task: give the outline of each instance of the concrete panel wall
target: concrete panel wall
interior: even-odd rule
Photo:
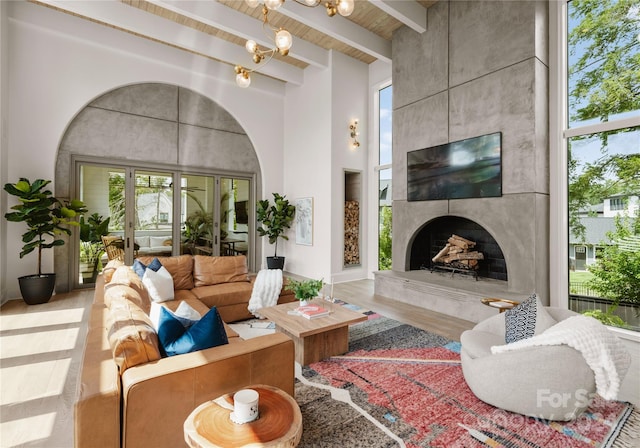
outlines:
[[[508,279],[506,292],[527,294],[536,291],[548,301],[548,225],[549,215],[548,130],[547,3],[542,1],[520,2],[493,2],[458,1],[437,3],[428,10],[428,30],[421,35],[405,27],[395,32],[393,42],[394,126],[393,183],[393,270],[408,270],[410,248],[415,235],[425,224],[439,216],[459,216],[473,220],[489,231],[501,247],[507,263]],[[502,197],[415,202],[407,202],[406,175],[406,152],[495,132],[502,132]]]

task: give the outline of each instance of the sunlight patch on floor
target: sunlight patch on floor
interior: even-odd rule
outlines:
[[[49,354],[56,352],[73,350],[76,346],[79,333],[79,327],[48,331],[38,331],[27,334],[20,334],[4,336],[1,338],[0,353],[0,358],[4,361],[19,357],[28,356],[32,356],[40,354]]]
[[[6,367],[0,368],[0,382],[2,385],[2,402],[3,406],[38,399],[62,395],[69,371],[71,363],[71,357],[57,360],[29,364],[25,366]]]
[[[74,323],[81,323],[83,318],[84,308],[78,308],[41,311],[33,311],[31,307],[27,311],[18,314],[10,313],[4,313],[0,314],[0,328],[5,331],[24,329],[31,329],[44,326],[67,325]]]
[[[22,418],[16,420],[8,421],[0,423],[0,445],[3,447],[12,447],[20,445],[25,445],[40,440],[46,439],[52,435],[57,412],[45,414]]]

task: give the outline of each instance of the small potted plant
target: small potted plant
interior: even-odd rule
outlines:
[[[270,244],[275,244],[274,257],[267,257],[267,267],[270,269],[283,269],[284,265],[284,257],[277,257],[277,246],[278,238],[289,239],[284,233],[291,225],[293,221],[295,213],[295,206],[290,204],[286,197],[277,193],[273,193],[274,201],[271,205],[269,200],[265,199],[257,202],[256,211],[257,221],[262,224],[256,230],[260,236],[267,236]]]
[[[64,245],[65,241],[57,237],[62,234],[71,235],[70,225],[79,225],[74,219],[79,215],[86,212],[83,202],[78,200],[64,201],[55,198],[51,191],[44,188],[52,181],[39,179],[31,183],[27,178],[22,178],[15,184],[9,183],[5,184],[4,190],[17,197],[20,203],[10,208],[15,211],[4,214],[7,220],[13,222],[24,222],[28,229],[22,236],[23,247],[20,253],[20,259],[37,249],[38,253],[38,270],[37,274],[19,277],[20,290],[24,301],[30,305],[48,302],[52,295],[55,285],[55,273],[42,274],[42,250]],[[53,240],[47,241],[48,237]]]
[[[312,279],[299,281],[290,278],[289,281],[285,288],[286,290],[293,291],[295,298],[299,300],[301,307],[305,305],[312,299],[318,295],[324,284],[323,280],[316,280]]]

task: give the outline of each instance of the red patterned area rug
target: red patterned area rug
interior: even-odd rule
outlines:
[[[526,417],[495,408],[477,399],[465,383],[460,364],[460,344],[370,312],[370,321],[350,327],[350,352],[345,355],[327,359],[303,368],[298,373],[296,396],[303,412],[304,431],[301,446],[384,447],[391,446],[422,447],[545,447],[638,447],[638,413],[630,403],[606,400],[596,397],[587,411],[573,422],[554,422]],[[334,403],[341,393],[348,396],[337,399],[345,403]],[[314,415],[324,409],[324,417]]]

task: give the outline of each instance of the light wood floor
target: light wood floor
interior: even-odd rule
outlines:
[[[8,301],[0,310],[0,448],[19,447],[73,448],[73,404],[75,399],[78,373],[86,331],[89,308],[93,298],[93,290],[79,290],[67,294],[55,295],[48,304],[29,306],[20,300]],[[386,316],[458,341],[462,331],[472,327],[472,323],[374,295],[372,280],[362,280],[335,285],[334,296],[341,299],[378,312]]]

